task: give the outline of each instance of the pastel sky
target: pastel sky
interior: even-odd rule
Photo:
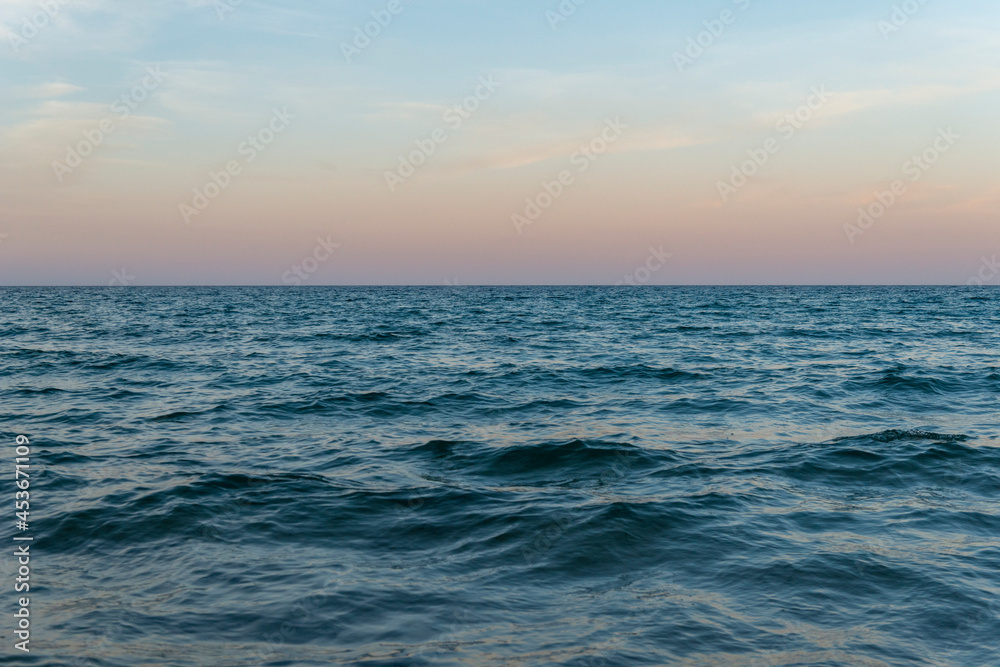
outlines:
[[[576,0],[324,0],[0,0],[0,285],[90,284],[612,284],[624,280],[652,284],[964,284],[977,276],[1000,285],[1000,270],[982,270],[1000,249],[1000,7],[995,0],[941,0],[804,2],[800,0]]]

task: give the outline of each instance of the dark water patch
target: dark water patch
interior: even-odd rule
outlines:
[[[968,435],[960,434],[943,434],[919,430],[908,430],[890,429],[881,432],[857,436],[846,436],[835,439],[831,442],[839,443],[846,441],[860,441],[869,440],[880,443],[889,443],[902,440],[909,441],[916,441],[931,440],[941,442],[965,442],[971,439]]]
[[[491,664],[619,665],[997,665],[1000,627],[1000,428],[1000,333],[983,323],[1000,322],[1000,291],[935,288],[407,288],[3,289],[0,378],[8,399],[0,419],[9,433],[32,438],[31,504],[38,555],[38,664],[176,665]]]
[[[694,373],[672,368],[656,368],[643,365],[612,367],[598,367],[579,371],[578,374],[588,379],[612,381],[613,382],[634,380],[638,381],[653,380],[680,383],[705,379],[709,376],[698,373]]]
[[[672,463],[677,459],[667,452],[650,453],[636,446],[618,442],[573,440],[566,442],[546,442],[529,445],[516,445],[501,447],[452,441],[434,441],[412,448],[412,452],[424,458],[434,469],[503,480],[512,485],[563,484],[589,478],[623,476],[630,473]]]
[[[208,416],[226,412],[231,409],[225,405],[217,405],[210,408],[202,410],[194,411],[179,410],[155,416],[148,419],[152,422],[169,422],[184,421],[192,418]]]

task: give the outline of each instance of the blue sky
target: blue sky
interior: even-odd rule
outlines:
[[[311,283],[613,283],[643,263],[649,247],[666,244],[674,256],[650,283],[966,282],[985,256],[1000,250],[997,234],[1000,77],[1000,13],[995,2],[929,0],[893,17],[893,2],[605,2],[589,0],[552,27],[561,2],[513,2],[400,0],[401,11],[348,63],[342,48],[390,2],[244,2],[222,13],[212,0],[132,3],[112,0],[66,0],[29,40],[24,25],[40,12],[38,0],[0,0],[0,234],[0,282],[7,284],[106,284],[112,271],[127,267],[136,284],[277,284],[329,234],[338,240],[338,252],[307,277]],[[863,235],[849,230],[877,193],[899,178],[903,161],[927,148],[947,126],[962,138]],[[613,117],[629,128],[526,230],[511,222]],[[276,108],[295,119],[205,210],[186,220],[181,210],[226,162],[241,161],[240,142],[266,127]],[[719,183],[771,137],[779,118],[800,108],[818,87],[830,96],[729,201],[719,198]],[[386,188],[386,174],[422,140],[443,126],[448,138],[397,191]],[[499,84],[457,130],[443,124],[442,113],[472,95],[483,76]],[[71,173],[53,167],[107,118],[116,126]],[[125,120],[110,106],[140,86],[150,66],[165,74]],[[701,34],[706,48],[680,72],[673,57]]]

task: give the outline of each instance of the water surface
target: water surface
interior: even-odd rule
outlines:
[[[187,288],[0,289],[0,383],[4,432],[30,436],[36,456],[33,653],[25,665],[754,665],[1000,665],[1000,291],[968,288]]]

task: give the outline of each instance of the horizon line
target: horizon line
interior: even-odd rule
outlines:
[[[704,284],[689,283],[666,284],[642,284],[630,285],[569,283],[565,284],[547,283],[531,284],[491,283],[460,285],[407,283],[393,284],[338,284],[290,285],[236,283],[232,284],[169,284],[135,285],[61,284],[41,285],[0,285],[0,289],[118,289],[207,288],[267,288],[290,289],[351,288],[371,289],[376,288],[426,288],[449,289],[474,288],[618,288],[625,289],[648,288],[753,288],[769,287],[796,288],[832,287],[842,288],[909,287],[917,288],[926,287],[984,288],[999,286],[990,284],[974,285],[963,283],[767,283],[726,283]]]

